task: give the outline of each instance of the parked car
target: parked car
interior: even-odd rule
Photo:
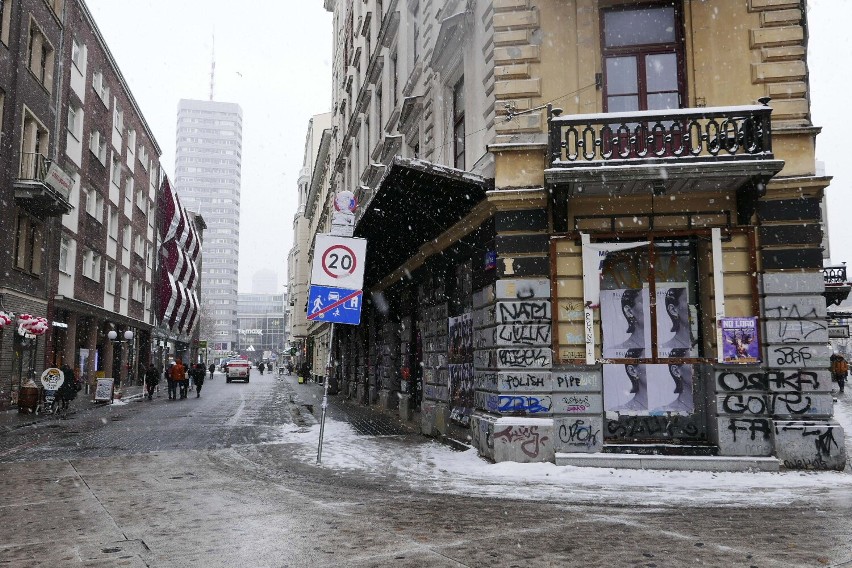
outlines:
[[[249,362],[244,360],[234,360],[227,363],[226,382],[229,383],[233,380],[244,380],[247,384],[250,379],[250,372],[251,366]]]

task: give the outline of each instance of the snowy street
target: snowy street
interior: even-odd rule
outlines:
[[[162,397],[99,410],[101,417],[76,415],[57,428],[52,421],[14,431],[5,437],[19,442],[2,452],[0,474],[7,479],[29,479],[26,491],[3,488],[5,526],[0,531],[2,558],[14,566],[232,566],[247,563],[257,566],[784,566],[846,566],[851,560],[852,477],[847,473],[782,472],[774,473],[657,472],[563,467],[546,464],[487,464],[471,450],[461,451],[403,431],[386,416],[347,413],[347,404],[332,396],[321,465],[316,464],[320,388],[253,372],[251,384],[227,384],[219,377],[206,383],[202,398],[170,402]],[[850,400],[840,398],[838,420],[849,426]]]

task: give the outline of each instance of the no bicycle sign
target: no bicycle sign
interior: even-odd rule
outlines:
[[[319,233],[316,237],[312,271],[311,284],[350,290],[358,290],[362,289],[366,249],[366,240]]]

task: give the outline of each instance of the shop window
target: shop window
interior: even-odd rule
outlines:
[[[604,112],[628,112],[644,110],[660,110],[680,108],[684,95],[685,87],[680,8],[676,2],[667,2],[641,7],[628,6],[602,10],[602,42],[604,81]]]
[[[13,1],[11,0],[0,0],[0,42],[8,46],[9,42],[9,31],[11,20],[11,9]]]
[[[601,274],[601,314],[603,342],[603,358],[608,359],[636,359],[653,361],[671,358],[685,359],[704,357],[698,322],[700,315],[700,294],[699,277],[696,261],[698,257],[698,242],[693,239],[655,240],[652,244],[608,254],[602,265]],[[652,291],[656,301],[651,301]]]

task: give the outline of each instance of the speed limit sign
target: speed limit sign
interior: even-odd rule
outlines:
[[[366,250],[366,239],[360,239],[343,237],[319,233],[316,237],[311,281],[312,285],[328,286],[352,290],[358,290],[362,288]]]

